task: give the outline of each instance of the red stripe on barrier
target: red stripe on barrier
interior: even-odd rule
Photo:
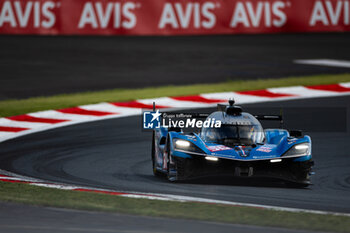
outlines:
[[[101,111],[87,110],[77,107],[71,107],[73,108],[69,108],[57,110],[58,111],[63,113],[72,114],[82,115],[97,116],[103,116],[115,114],[117,113],[103,112]]]
[[[201,96],[197,95],[193,96],[187,96],[171,97],[171,98],[176,100],[183,101],[188,101],[204,103],[216,103],[227,102],[227,100],[215,99],[211,99],[205,98]]]
[[[6,182],[17,183],[32,183],[34,182],[25,181],[17,180],[3,179],[0,178],[0,181]]]
[[[29,128],[14,127],[0,126],[0,131],[7,132],[19,132],[27,130],[29,130]]]
[[[153,109],[153,105],[149,104],[145,104],[135,101],[131,101],[129,102],[119,102],[109,103],[111,104],[120,107],[139,108],[150,109]],[[164,106],[156,105],[157,110],[158,109],[165,108],[169,108],[169,106]]]
[[[74,190],[74,191],[91,192],[104,194],[115,195],[133,195],[146,196],[153,197],[157,195],[145,194],[140,194],[126,193],[122,192],[108,191],[99,190],[89,189],[81,188],[77,188],[72,190]]]
[[[341,93],[346,92],[350,92],[350,88],[344,87],[338,84],[333,84],[329,85],[319,85],[311,86],[307,86],[307,88],[312,89],[326,91],[339,92]]]
[[[72,189],[76,191],[88,192],[92,192],[105,194],[114,195],[123,195],[128,193],[119,192],[107,191],[98,190],[90,189],[78,188],[76,189]]]
[[[235,92],[239,94],[250,95],[262,97],[274,98],[285,97],[291,97],[296,95],[286,94],[278,93],[274,93],[267,90],[257,90],[253,91],[243,91]]]
[[[18,121],[32,122],[39,123],[46,123],[53,124],[60,123],[68,121],[68,120],[55,119],[41,118],[35,117],[28,115],[18,115],[20,116],[16,116],[8,117],[6,118],[11,120]]]

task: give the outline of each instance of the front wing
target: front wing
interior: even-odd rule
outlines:
[[[306,184],[310,184],[310,180],[309,178],[313,164],[311,159],[304,161],[295,161],[295,158],[285,158],[277,162],[273,162],[269,159],[265,160],[253,160],[243,161],[227,159],[223,159],[221,158],[216,161],[210,161],[205,159],[205,156],[191,154],[191,158],[187,158],[175,156],[172,156],[170,165],[170,169],[173,176],[173,180],[183,180],[191,178],[222,175],[226,176],[245,177],[264,177],[281,179],[287,181]]]

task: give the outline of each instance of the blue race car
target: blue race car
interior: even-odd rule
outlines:
[[[234,101],[230,100],[228,105],[218,105],[218,110],[208,115],[206,121],[221,121],[221,127],[202,127],[199,134],[193,132],[185,133],[182,129],[161,127],[153,131],[152,144],[152,152],[153,172],[155,176],[167,175],[168,180],[173,181],[210,176],[221,175],[236,177],[259,177],[278,178],[294,186],[305,187],[310,184],[311,169],[314,164],[311,153],[311,137],[302,135],[301,131],[289,131],[285,129],[263,129],[259,120],[282,120],[282,116],[255,116],[243,111],[241,107],[234,105]]]

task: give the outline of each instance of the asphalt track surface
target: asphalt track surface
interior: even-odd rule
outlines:
[[[116,37],[22,36],[0,36],[0,100],[38,96],[49,96],[55,94],[102,90],[116,88],[133,88],[155,86],[203,83],[213,83],[221,81],[240,79],[275,78],[298,75],[341,73],[350,72],[345,68],[293,64],[294,59],[319,59],[323,58],[334,59],[350,60],[350,33],[337,33],[335,34],[302,34],[202,36],[164,37]]]
[[[164,179],[152,176],[150,153],[151,149],[151,134],[141,131],[141,117],[133,117],[105,120],[55,129],[18,138],[0,144],[0,168],[29,176],[66,183],[113,189],[121,191],[135,191],[174,194],[208,198],[221,200],[320,210],[350,213],[350,155],[348,149],[348,144],[350,140],[349,117],[345,116],[347,120],[347,125],[336,120],[328,119],[329,114],[322,114],[303,116],[298,111],[284,117],[295,122],[308,122],[321,128],[318,118],[344,132],[329,132],[326,126],[324,131],[310,132],[313,142],[313,154],[316,165],[315,170],[316,174],[311,181],[315,184],[308,188],[302,189],[287,188],[283,183],[273,181],[251,180],[236,180],[229,178],[218,178],[182,183],[171,183]],[[348,113],[350,108],[350,96],[339,97],[297,100],[246,105],[246,107],[303,107],[307,109],[310,107],[346,107]]]
[[[227,224],[210,222],[179,219],[173,219],[137,216],[96,212],[82,211],[63,209],[39,207],[18,204],[4,203],[0,203],[0,231],[8,233],[48,233],[73,233],[82,232],[87,233],[91,232],[112,233],[162,233],[166,232],[171,233],[192,233],[196,232],[207,233],[219,232],[224,233],[250,233],[254,232],[267,233],[305,233],[308,231],[301,231],[278,228],[253,226],[233,224]]]

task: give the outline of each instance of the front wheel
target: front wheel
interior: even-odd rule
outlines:
[[[173,157],[171,149],[170,147],[169,138],[168,136],[166,143],[167,164],[167,176],[168,180],[173,182],[186,179],[186,172],[185,172],[187,167],[185,161],[185,159],[174,156]]]
[[[153,172],[154,176],[158,176],[158,177],[162,175],[161,172],[160,172],[157,170],[155,150],[156,144],[155,138],[155,134],[153,131],[152,142],[152,154],[151,152],[152,164]]]
[[[185,160],[180,158],[174,157],[173,158],[170,154],[169,157],[167,174],[167,177],[169,181],[176,181],[185,180],[187,176],[186,175],[186,167]]]
[[[170,147],[169,139],[168,137],[166,145],[167,163],[167,179],[172,182],[177,180],[176,162],[172,156],[171,150]]]
[[[311,184],[309,183],[304,183],[290,182],[286,182],[287,187],[292,188],[306,188]]]
[[[170,160],[172,159],[171,156],[170,152],[168,152],[169,154],[169,156],[167,164],[167,179],[172,182],[177,180],[176,164],[174,164],[173,160],[171,164]]]

